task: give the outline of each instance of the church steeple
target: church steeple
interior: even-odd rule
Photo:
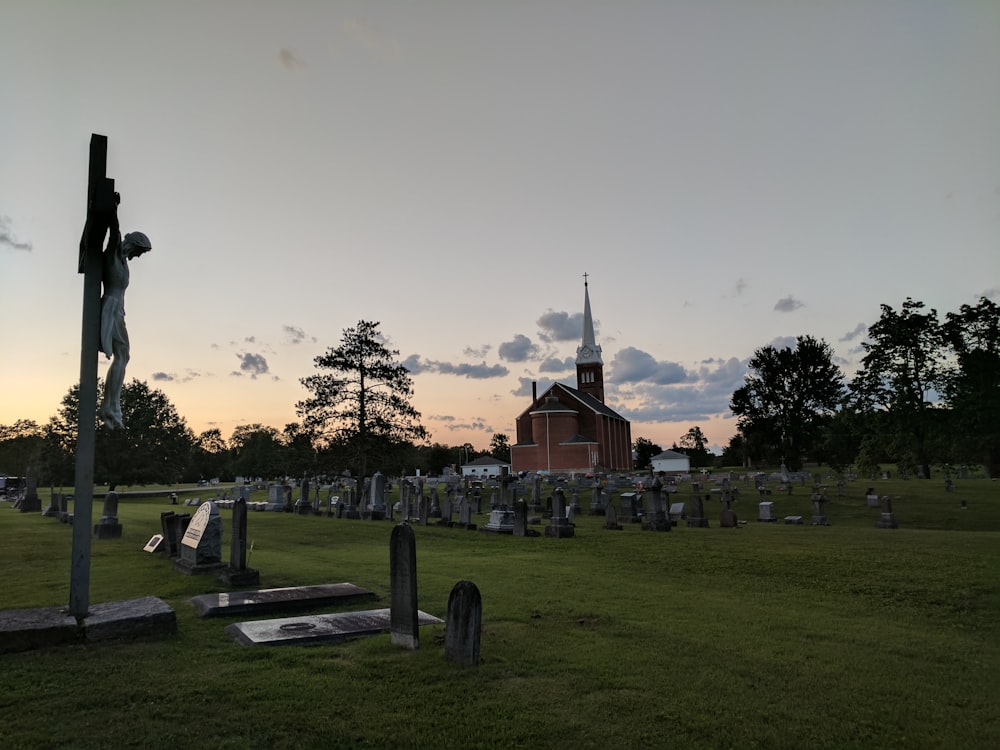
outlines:
[[[576,363],[577,373],[577,389],[593,396],[603,403],[604,399],[602,349],[596,342],[589,295],[588,274],[584,273],[584,280],[585,291],[583,321],[582,343],[577,349]]]

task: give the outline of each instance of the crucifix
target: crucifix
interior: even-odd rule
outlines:
[[[84,275],[78,419],[74,488],[74,514],[69,613],[80,621],[88,615],[89,606],[90,550],[97,406],[97,361],[99,350],[114,358],[105,385],[105,396],[100,415],[109,429],[122,428],[119,396],[130,348],[124,322],[124,291],[128,284],[127,260],[151,249],[148,238],[140,232],[128,234],[123,242],[119,231],[117,209],[121,197],[114,190],[114,180],[106,176],[107,152],[107,136],[91,134],[86,219],[79,251],[78,272]],[[102,245],[108,234],[107,249],[102,252]]]

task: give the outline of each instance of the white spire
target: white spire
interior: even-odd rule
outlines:
[[[603,364],[601,356],[601,347],[596,344],[594,328],[589,297],[588,274],[584,274],[585,297],[584,302],[583,325],[582,343],[577,349],[576,364],[582,364],[594,363]]]

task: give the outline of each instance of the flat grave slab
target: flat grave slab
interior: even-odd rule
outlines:
[[[265,615],[344,603],[377,599],[374,593],[350,583],[338,583],[307,586],[278,588],[226,593],[206,594],[193,597],[190,601],[202,617],[256,615]]]
[[[390,630],[390,608],[322,615],[282,618],[235,623],[226,627],[226,631],[233,635],[236,640],[244,645],[267,645],[271,646],[290,645],[314,645],[339,642],[358,637],[377,635]],[[444,624],[445,621],[418,610],[418,625]]]

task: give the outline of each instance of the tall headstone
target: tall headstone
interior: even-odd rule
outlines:
[[[645,505],[642,523],[642,530],[663,531],[670,531],[672,527],[663,509],[661,484],[657,483],[644,493],[644,501]]]
[[[554,493],[552,507],[552,516],[550,524],[545,527],[545,537],[561,538],[572,537],[575,535],[575,527],[569,520],[566,515],[566,505],[564,492],[561,488],[557,488]]]
[[[778,520],[774,510],[773,503],[772,501],[761,501],[758,506],[758,522],[774,523]]]
[[[689,528],[709,528],[709,518],[705,517],[703,497],[699,491],[694,491],[688,504],[687,517],[686,523]]]
[[[482,599],[478,588],[472,581],[462,580],[454,586],[449,596],[445,636],[445,655],[448,660],[466,666],[478,666],[480,659],[480,647],[482,620]]]
[[[372,520],[385,520],[387,514],[386,509],[385,497],[386,491],[386,477],[378,470],[371,479],[370,490],[370,509],[368,517]]]
[[[37,472],[32,466],[27,472],[25,492],[18,505],[18,510],[23,513],[29,512],[36,513],[41,513],[41,501],[37,489]]]
[[[417,578],[415,538],[412,528],[405,521],[393,527],[390,540],[390,631],[392,643],[411,650],[419,648],[419,627],[417,597]]]
[[[230,558],[229,567],[222,572],[221,576],[222,580],[231,586],[243,587],[258,586],[260,581],[259,571],[248,568],[247,551],[247,515],[248,511],[246,499],[240,497],[233,502],[232,530],[230,548]]]
[[[313,512],[313,508],[309,498],[310,486],[309,479],[304,477],[301,481],[299,499],[294,503],[293,512],[298,515],[311,515]]]

